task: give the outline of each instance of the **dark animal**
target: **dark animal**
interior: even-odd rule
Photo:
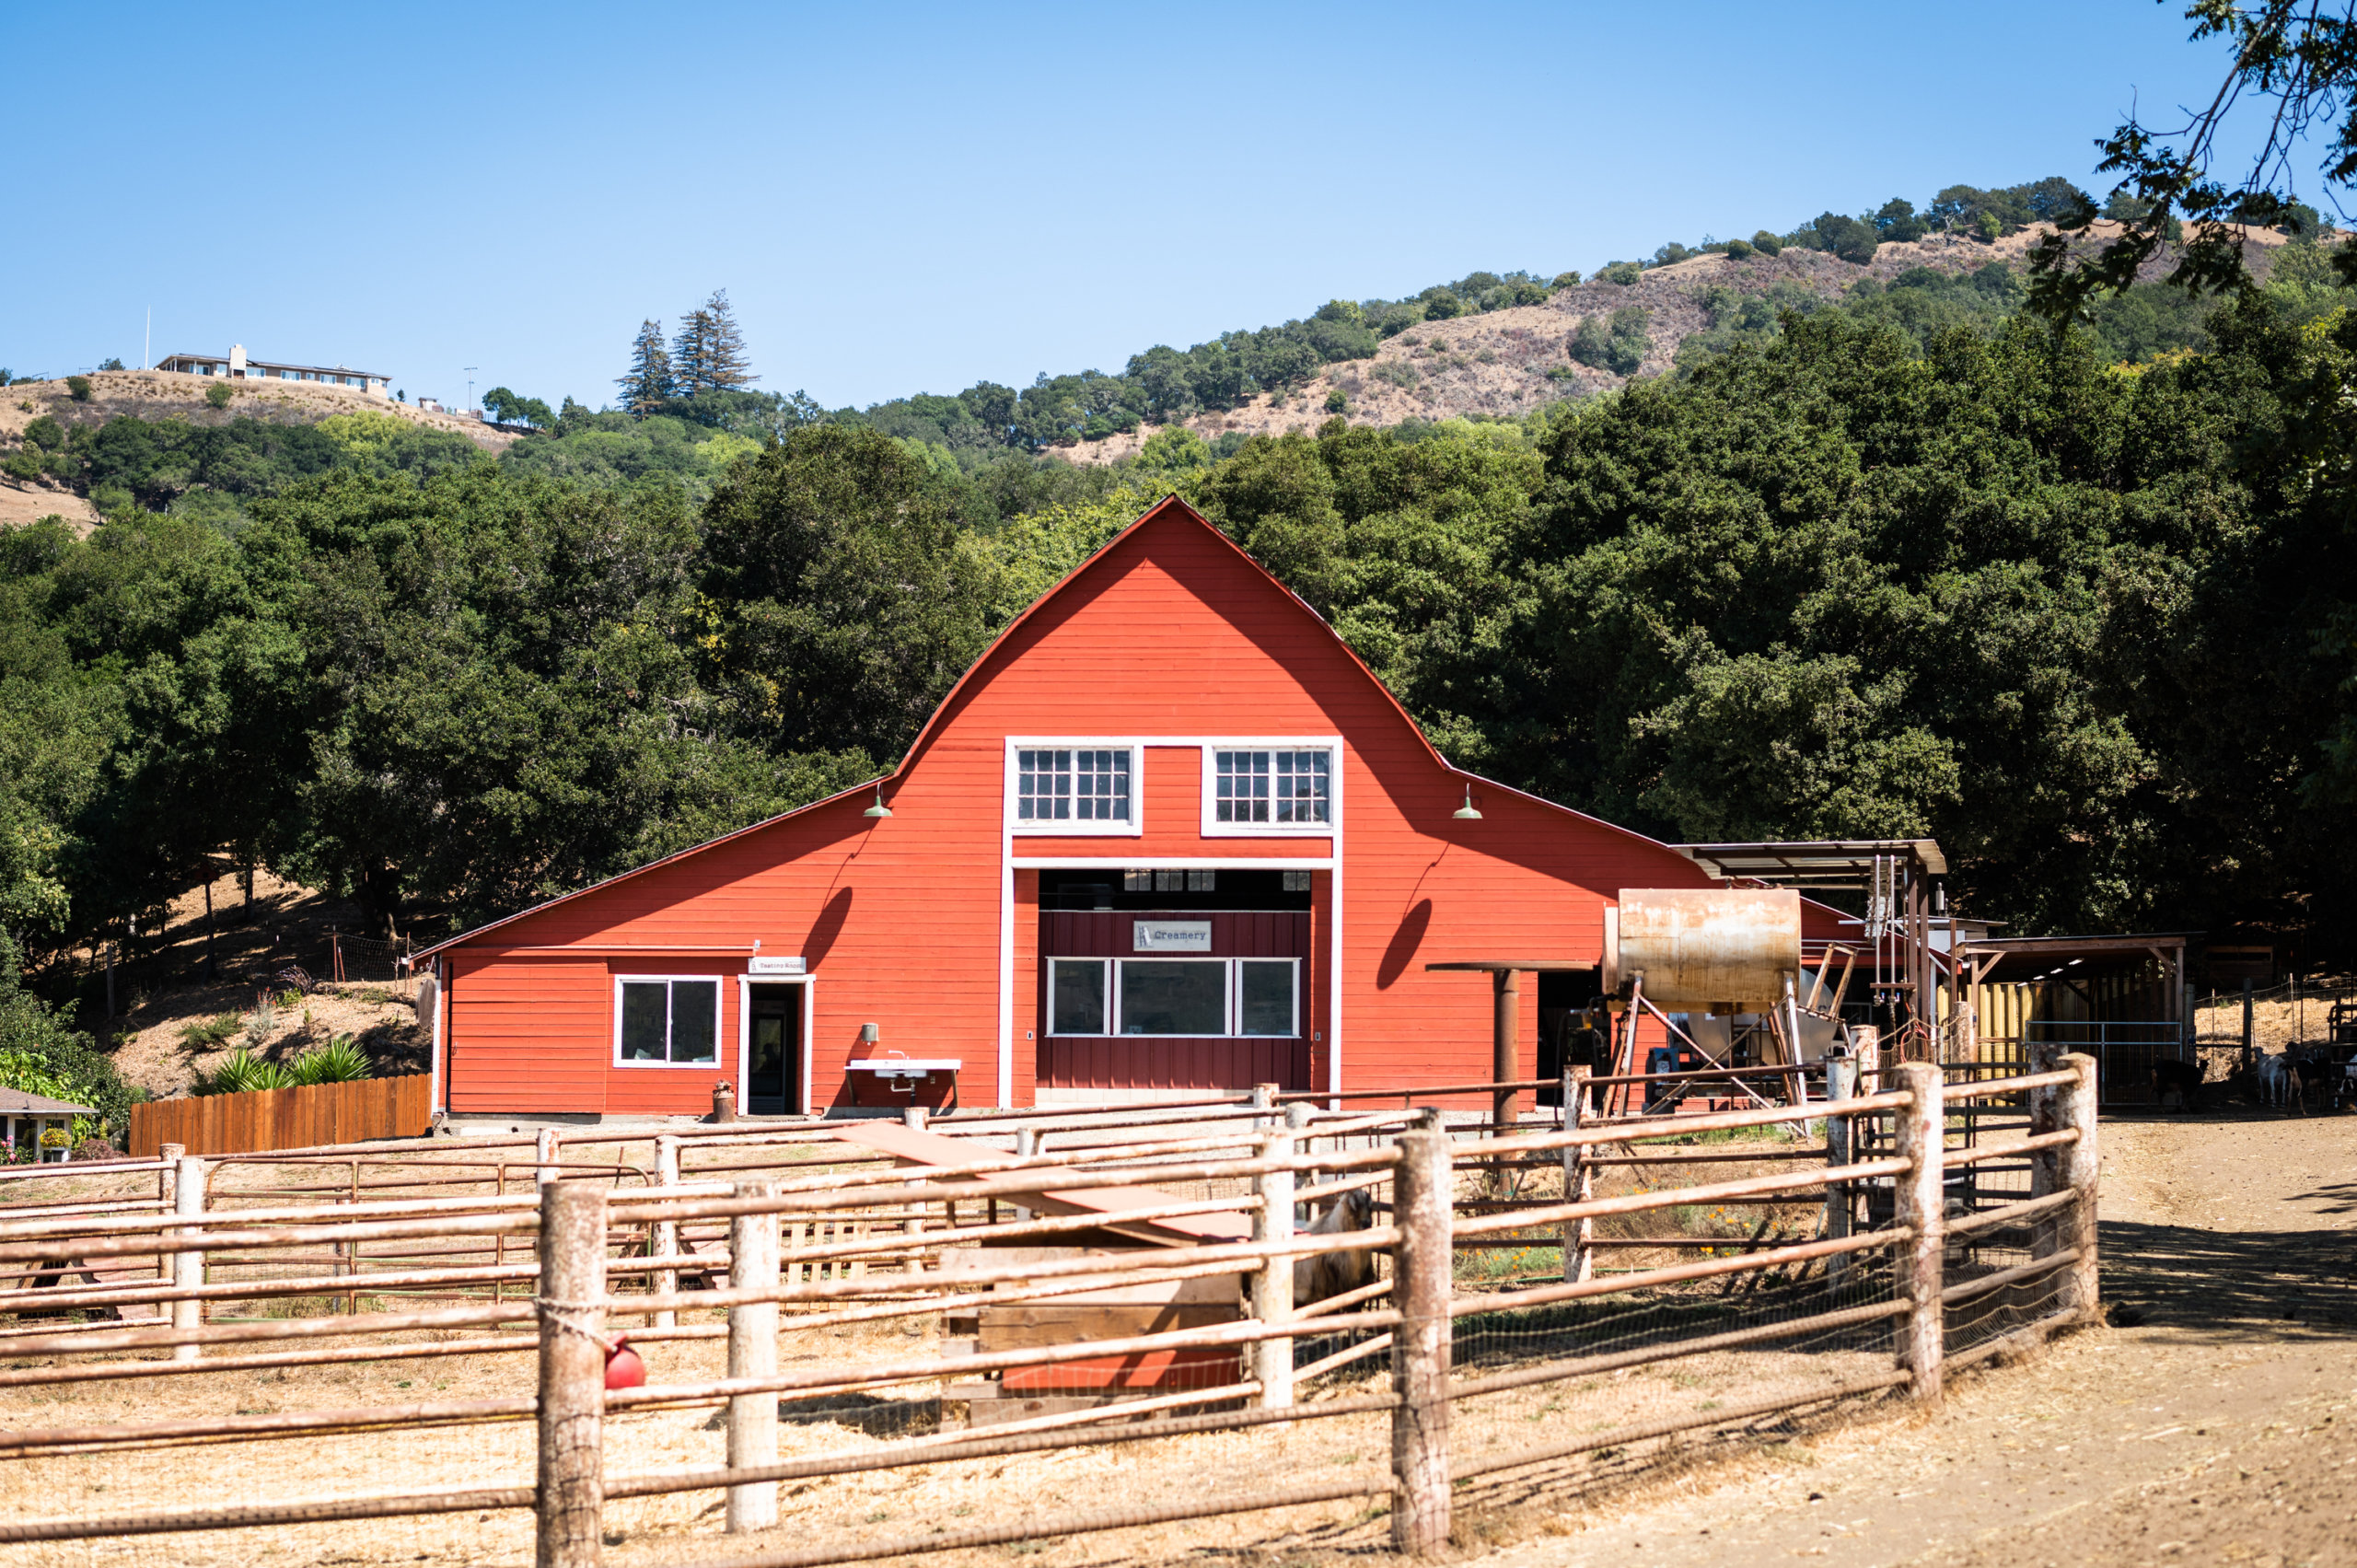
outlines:
[[[2174,1059],[2161,1058],[2153,1062],[2151,1071],[2154,1101],[2156,1107],[2163,1105],[2171,1091],[2177,1095],[2180,1109],[2190,1111],[2199,1109],[2204,1082],[2199,1064]]]
[[[1296,1308],[1375,1283],[1373,1253],[1365,1249],[1350,1251],[1323,1253],[1299,1259],[1295,1265],[1294,1293]],[[1363,1188],[1342,1194],[1303,1231],[1305,1235],[1331,1236],[1370,1229],[1373,1224],[1374,1202],[1370,1190]]]

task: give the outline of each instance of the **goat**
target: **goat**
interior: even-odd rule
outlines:
[[[2275,1109],[2283,1109],[2288,1104],[2297,1104],[2305,1116],[2305,1086],[2296,1059],[2287,1053],[2260,1056],[2257,1064],[2258,1097],[2261,1104]]]
[[[1319,1253],[1296,1260],[1294,1271],[1294,1302],[1297,1308],[1374,1283],[1375,1268],[1372,1254],[1367,1249],[1348,1251]],[[1332,1236],[1369,1229],[1373,1225],[1374,1200],[1370,1189],[1359,1188],[1340,1195],[1302,1234]]]
[[[2181,1110],[2199,1109],[2203,1086],[2203,1078],[2200,1064],[2168,1058],[2158,1058],[2152,1063],[2151,1073],[2154,1103],[2156,1109],[2162,1106],[2167,1094],[2173,1091],[2177,1094]]]

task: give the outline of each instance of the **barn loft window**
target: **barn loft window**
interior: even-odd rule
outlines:
[[[1168,958],[1119,959],[1050,958],[1049,1023],[1053,1035],[1173,1037],[1296,1037],[1298,1033],[1298,959]]]
[[[1133,893],[1171,892],[1210,892],[1217,890],[1217,873],[1215,869],[1130,869],[1123,872],[1123,891]]]
[[[720,981],[707,977],[626,977],[618,981],[617,1059],[621,1063],[710,1066],[717,1063]]]
[[[1041,749],[1017,750],[1016,820],[1019,823],[1072,822],[1127,824],[1132,819],[1132,751],[1126,748],[1084,749]]]
[[[1316,827],[1331,823],[1329,786],[1330,753],[1325,749],[1222,749],[1213,750],[1213,821],[1223,824],[1266,824],[1275,827]]]

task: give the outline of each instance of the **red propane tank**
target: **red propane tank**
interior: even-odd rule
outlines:
[[[610,1391],[638,1388],[645,1383],[646,1375],[644,1362],[636,1352],[629,1347],[626,1339],[618,1338],[608,1355],[606,1364],[605,1387]]]

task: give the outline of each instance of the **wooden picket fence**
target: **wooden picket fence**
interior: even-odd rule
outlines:
[[[166,1143],[181,1144],[190,1156],[243,1154],[423,1135],[428,1131],[432,1109],[430,1074],[406,1074],[384,1078],[270,1090],[173,1098],[134,1105],[131,1112],[130,1152],[134,1157],[154,1157]]]

